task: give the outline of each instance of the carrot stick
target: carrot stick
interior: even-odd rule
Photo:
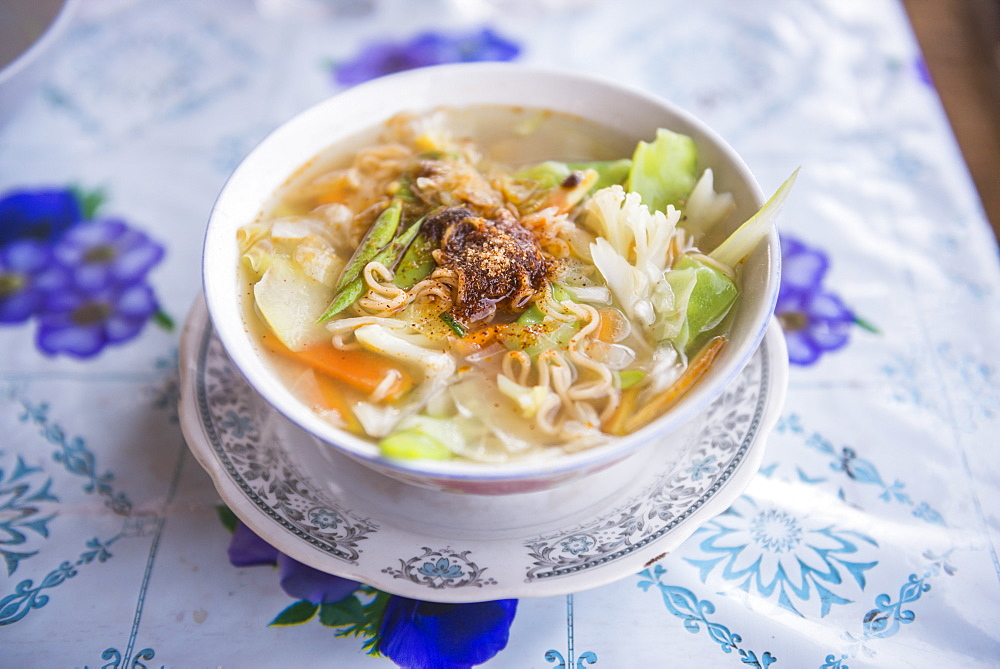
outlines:
[[[638,392],[638,388],[633,387],[623,391],[621,399],[618,406],[601,428],[607,433],[617,435],[622,435],[626,433],[625,423],[634,410],[635,402]]]
[[[321,373],[315,373],[315,379],[326,408],[338,414],[347,429],[353,432],[358,432],[360,425],[351,410],[349,402],[344,395],[341,382],[327,374]]]
[[[625,429],[623,433],[630,433],[642,427],[671,407],[687,393],[710,367],[715,358],[724,346],[726,340],[722,335],[712,339],[696,356],[677,380],[664,391],[627,418],[624,422]]]
[[[415,385],[412,375],[406,370],[385,357],[364,349],[343,350],[328,346],[320,346],[297,352],[293,352],[272,337],[266,337],[265,342],[268,348],[274,352],[309,365],[315,370],[348,384],[362,392],[370,395],[389,375],[395,378],[384,395],[387,400],[397,400]]]

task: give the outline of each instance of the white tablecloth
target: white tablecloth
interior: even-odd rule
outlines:
[[[94,1],[81,3],[45,77],[0,133],[0,194],[72,187],[103,196],[98,215],[122,220],[164,250],[144,279],[162,320],[180,322],[200,291],[200,246],[209,211],[227,175],[255,142],[292,114],[345,88],[348,69],[375,41],[402,45],[424,31],[469,38],[476,49],[491,44],[496,57],[605,75],[674,101],[700,116],[739,151],[769,193],[798,165],[803,170],[780,223],[780,232],[829,265],[820,282],[860,321],[835,351],[809,344],[792,371],[786,407],[758,475],[740,500],[653,568],[622,581],[570,597],[521,600],[507,646],[486,667],[835,667],[1000,666],[1000,460],[996,448],[1000,425],[1000,282],[996,247],[901,6],[894,0],[539,0],[378,0]],[[339,638],[317,622],[280,628],[267,626],[291,601],[270,569],[232,567],[225,554],[230,535],[217,516],[215,488],[184,445],[176,418],[178,329],[158,327],[147,309],[143,329],[84,358],[46,354],[37,333],[57,327],[36,317],[0,326],[0,516],[0,667],[184,667],[391,666],[362,652],[359,638]]]

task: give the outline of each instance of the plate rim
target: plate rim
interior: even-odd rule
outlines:
[[[280,519],[257,504],[231,475],[219,457],[203,422],[207,406],[202,406],[197,380],[202,353],[211,337],[213,328],[204,299],[200,296],[191,307],[181,334],[179,358],[181,395],[179,409],[181,428],[189,448],[210,477],[219,495],[242,522],[272,545],[277,527],[288,540],[277,542],[276,548],[303,563],[322,571],[361,582],[393,594],[429,601],[458,603],[507,598],[532,598],[565,595],[605,585],[638,572],[675,550],[701,526],[730,506],[742,493],[759,470],[768,437],[778,419],[787,389],[788,365],[784,337],[773,319],[762,342],[761,394],[743,442],[736,450],[744,452],[738,461],[730,464],[732,471],[699,496],[680,516],[619,554],[595,558],[582,566],[575,565],[553,573],[505,584],[492,584],[488,590],[471,588],[429,588],[419,583],[385,574],[386,570],[366,569],[356,560],[336,559],[328,550],[316,545],[318,540],[283,524]],[[527,528],[522,536],[497,539],[494,543],[516,543],[522,549],[540,533]],[[637,494],[637,488],[630,493],[622,489],[609,495],[613,512]],[[401,533],[400,528],[379,522],[379,531]],[[466,543],[489,544],[491,540],[465,540]],[[570,524],[570,530],[584,525],[583,520]],[[246,380],[234,363],[233,368],[245,384]],[[592,516],[591,520],[613,515],[606,513]],[[292,423],[289,428],[302,430]]]

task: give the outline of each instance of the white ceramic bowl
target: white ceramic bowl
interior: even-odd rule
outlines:
[[[323,442],[375,470],[402,481],[433,488],[482,494],[503,494],[545,489],[600,471],[646,447],[669,448],[670,439],[719,395],[745,366],[763,338],[775,304],[779,281],[779,243],[775,232],[746,259],[742,273],[742,294],[737,304],[729,342],[702,380],[664,415],[638,431],[589,450],[544,460],[494,465],[454,461],[393,461],[382,458],[374,444],[332,426],[297,399],[278,379],[249,333],[238,295],[241,288],[236,230],[256,218],[276,189],[308,161],[327,148],[377,126],[400,111],[422,112],[441,107],[459,108],[482,105],[524,106],[575,115],[637,140],[650,140],[659,126],[692,136],[698,148],[700,166],[713,168],[717,190],[732,192],[738,207],[733,226],[751,216],[762,204],[761,190],[743,161],[719,136],[694,117],[662,99],[603,80],[572,73],[536,69],[514,64],[479,63],[441,66],[405,72],[362,84],[308,109],[279,127],[248,155],[227,182],[212,211],[204,245],[203,274],[205,296],[212,323],[229,356],[259,394],[278,411]]]

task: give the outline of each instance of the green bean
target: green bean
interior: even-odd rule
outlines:
[[[404,173],[398,181],[398,190],[395,192],[394,197],[403,201],[404,204],[415,204],[417,199],[412,189],[412,180],[410,176]]]
[[[395,285],[403,289],[408,290],[425,278],[436,268],[437,264],[433,257],[432,252],[437,247],[436,243],[419,234],[402,257],[399,264],[393,281]]]
[[[452,316],[450,313],[445,312],[440,314],[439,318],[460,338],[464,337],[468,331],[466,327]]]
[[[335,286],[335,291],[340,291],[359,277],[363,269],[374,257],[378,252],[391,242],[399,226],[402,208],[402,200],[394,199],[386,210],[382,212],[367,232],[358,247],[345,266]]]
[[[364,278],[359,276],[346,286],[338,291],[325,312],[317,321],[317,323],[323,323],[339,313],[352,304],[359,298],[363,291],[365,286]]]
[[[382,261],[387,267],[395,268],[398,264],[419,233],[422,225],[426,217],[422,217],[412,224],[386,247],[386,251],[389,251],[387,259],[390,262]]]
[[[366,284],[362,272],[369,262],[377,262],[388,267],[392,267],[399,262],[399,258],[417,235],[424,219],[420,219],[409,227],[400,235],[375,253],[373,257],[360,268],[355,278],[336,292],[334,297],[327,309],[317,322],[322,323],[335,316],[355,302],[363,294]]]

